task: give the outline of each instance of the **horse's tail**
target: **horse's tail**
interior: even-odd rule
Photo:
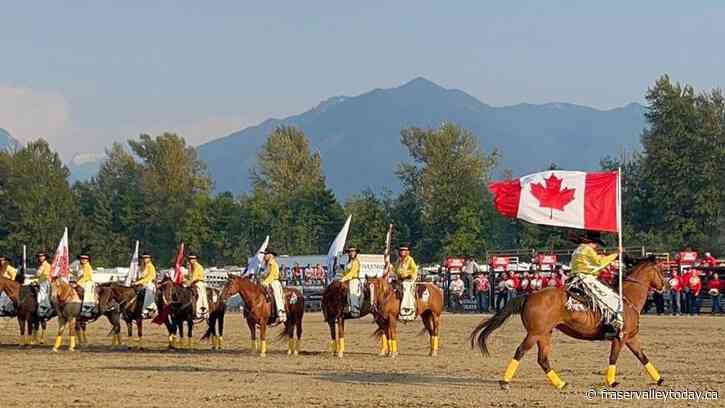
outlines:
[[[207,329],[205,333],[200,339],[201,341],[208,339],[212,334],[212,329],[211,324]]]
[[[522,295],[521,297],[517,297],[506,303],[505,307],[490,318],[481,322],[472,332],[470,336],[470,342],[471,348],[475,347],[476,343],[484,356],[489,356],[488,346],[487,348],[486,340],[491,333],[503,325],[503,324],[512,314],[520,314],[524,308],[527,297]]]

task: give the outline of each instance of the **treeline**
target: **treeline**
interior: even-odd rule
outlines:
[[[326,185],[320,155],[311,150],[307,137],[298,129],[284,126],[272,132],[259,152],[254,170],[239,169],[239,177],[251,177],[253,190],[235,198],[231,193],[211,195],[212,184],[204,165],[180,135],[167,133],[154,137],[143,135],[125,145],[113,144],[97,176],[88,182],[68,183],[69,171],[44,140],[33,141],[17,151],[0,153],[0,253],[16,256],[24,243],[33,250],[53,250],[65,225],[70,228],[72,252],[89,251],[97,266],[126,265],[135,240],[141,240],[143,249],[153,254],[163,266],[169,264],[181,239],[209,265],[240,264],[246,260],[269,233],[272,246],[282,254],[324,254],[348,214],[354,215],[349,242],[369,253],[382,253],[388,222],[395,225],[394,243],[410,243],[418,260],[425,262],[438,260],[448,254],[482,256],[488,248],[568,248],[567,231],[504,219],[496,214],[486,187],[499,158],[499,152],[484,152],[472,132],[451,123],[435,129],[402,129],[400,139],[410,156],[395,169],[403,187],[401,193],[363,191],[341,204]],[[720,90],[697,94],[691,87],[670,82],[669,77],[661,77],[646,94],[648,127],[642,134],[642,151],[602,160],[602,169],[624,167],[625,244],[673,250],[689,246],[719,253],[725,242],[725,108]]]

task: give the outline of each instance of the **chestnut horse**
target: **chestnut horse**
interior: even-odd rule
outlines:
[[[58,322],[58,331],[54,343],[53,352],[58,352],[61,347],[66,326],[68,327],[69,333],[69,351],[75,351],[76,341],[76,322],[81,310],[81,300],[76,291],[63,278],[56,278],[51,281],[51,303],[56,311]]]
[[[381,349],[381,355],[387,355],[394,358],[398,353],[397,323],[402,299],[402,287],[394,286],[389,283],[387,276],[376,278],[368,278],[368,284],[372,293],[372,312],[379,327],[376,334],[380,336],[383,344],[387,344],[387,348]],[[443,307],[443,291],[436,285],[429,282],[416,284],[416,316],[420,316],[424,325],[422,333],[427,331],[430,338],[430,356],[436,356],[438,352],[441,318]]]
[[[22,286],[19,282],[0,276],[0,293],[4,292],[10,298],[14,305],[20,331],[19,347],[23,347],[31,345],[31,335],[34,325],[38,323],[37,310],[38,306],[37,299],[37,286]]]
[[[345,312],[348,302],[348,283],[336,280],[329,284],[322,293],[321,305],[324,319],[329,325],[331,339],[330,344],[330,350],[342,359],[345,349],[344,332],[345,320],[361,318],[367,315],[371,312],[369,295],[369,290],[367,284],[363,290],[362,301],[360,307],[359,316],[353,317],[349,312]],[[381,342],[385,347],[387,347],[387,342]]]
[[[244,315],[251,334],[251,347],[254,352],[258,351],[263,358],[267,351],[266,334],[268,326],[274,323],[272,304],[267,298],[263,289],[248,278],[230,275],[222,291],[222,298],[224,302],[236,294],[240,295],[244,303]],[[287,318],[284,324],[284,330],[280,333],[280,337],[288,337],[288,355],[298,355],[301,349],[302,323],[304,312],[304,298],[299,290],[292,288],[284,288],[286,314]],[[256,339],[256,327],[259,327],[260,337],[260,343]],[[295,331],[297,339],[294,339]]]
[[[538,363],[551,383],[558,389],[562,389],[567,385],[550,366],[548,357],[552,346],[552,332],[554,328],[574,338],[584,340],[605,340],[603,327],[600,314],[590,311],[570,311],[565,306],[568,296],[564,288],[548,288],[514,299],[492,317],[479,324],[470,335],[471,348],[477,344],[484,356],[490,355],[486,343],[489,335],[503,324],[507,318],[513,314],[521,314],[522,322],[527,332],[525,339],[518,347],[500,383],[502,388],[507,389],[523,356],[533,345],[538,345]],[[643,365],[649,376],[660,386],[664,381],[657,370],[641,350],[639,334],[640,311],[645,303],[650,288],[660,291],[665,287],[664,274],[653,259],[641,260],[632,267],[631,271],[623,280],[624,314],[624,325],[621,336],[611,340],[611,348],[605,380],[607,385],[613,387],[619,384],[615,381],[617,360],[623,345],[627,346]]]

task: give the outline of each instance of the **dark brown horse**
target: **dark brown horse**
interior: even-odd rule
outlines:
[[[236,294],[240,295],[244,303],[244,315],[251,334],[251,347],[254,353],[258,351],[262,357],[266,355],[267,349],[267,327],[274,324],[274,318],[272,306],[262,288],[247,278],[230,275],[222,291],[222,298],[224,302]],[[287,318],[279,337],[288,337],[288,354],[298,355],[301,348],[302,324],[304,313],[304,298],[299,290],[292,288],[285,288],[284,293]],[[256,330],[259,326],[260,342],[258,343],[256,337]],[[297,339],[293,338],[296,334]]]
[[[567,385],[551,367],[548,358],[552,345],[552,332],[554,328],[576,339],[589,340],[604,340],[604,330],[599,313],[588,311],[570,311],[565,306],[568,296],[564,288],[547,288],[526,296],[518,297],[506,304],[504,308],[492,317],[479,324],[470,335],[471,348],[477,344],[484,356],[489,356],[486,341],[489,335],[503,324],[507,318],[513,314],[520,314],[524,326],[527,331],[526,337],[516,350],[513,358],[506,370],[501,384],[502,388],[507,388],[522,358],[534,345],[538,345],[538,362],[552,385],[561,390]],[[627,346],[634,355],[638,358],[653,381],[659,385],[664,382],[659,373],[641,350],[639,334],[640,311],[645,303],[649,289],[662,290],[665,285],[664,274],[653,260],[644,260],[635,265],[623,281],[624,313],[624,325],[621,338],[617,337],[611,340],[611,350],[605,379],[607,386],[616,386],[616,362],[623,345]]]
[[[159,315],[154,321],[154,323],[163,322],[167,329],[169,336],[169,349],[174,349],[180,347],[192,348],[193,330],[195,315],[195,304],[197,299],[197,295],[193,288],[183,286],[175,284],[170,278],[166,277],[157,286],[156,302],[159,311]],[[187,340],[184,344],[184,334],[183,327],[185,322],[187,325]]]
[[[328,324],[330,331],[330,351],[342,359],[345,351],[345,320],[361,318],[367,315],[371,312],[368,285],[363,290],[363,300],[360,306],[360,312],[358,316],[354,317],[346,310],[348,303],[348,282],[344,282],[336,280],[326,287],[322,293],[321,305],[324,319]],[[383,342],[387,348],[387,342],[380,341],[382,346]]]
[[[25,347],[31,345],[31,334],[33,330],[34,324],[38,321],[37,312],[38,305],[37,300],[37,286],[23,286],[14,280],[8,279],[4,277],[0,277],[0,293],[4,292],[11,300],[14,306],[20,330],[19,347]]]
[[[391,357],[396,357],[398,353],[397,323],[402,299],[402,288],[391,285],[386,276],[378,278],[368,278],[368,284],[372,293],[372,311],[376,321],[380,327],[376,333],[382,338],[383,345],[387,343],[387,348],[381,350],[381,355],[387,355]],[[416,284],[416,316],[420,316],[424,325],[423,332],[427,331],[430,339],[430,356],[436,356],[439,348],[439,343],[441,316],[443,309],[443,291],[436,285],[429,282]]]
[[[85,315],[81,313],[76,322],[76,331],[78,335],[78,345],[83,346],[88,344],[86,333],[87,325],[95,321],[102,316],[106,317],[111,325],[111,330],[109,334],[113,334],[112,347],[116,346],[120,344],[120,311],[117,303],[111,299],[110,293],[111,291],[111,283],[95,284],[95,306],[90,315]],[[84,299],[84,288],[75,285],[75,289],[80,299]],[[103,296],[105,304],[101,304],[101,294],[106,294]],[[85,306],[85,302],[83,302],[81,309]]]
[[[119,283],[113,283],[108,286],[109,290],[103,290],[98,293],[99,308],[101,313],[107,313],[113,308],[117,308],[121,319],[126,323],[129,340],[133,339],[133,325],[135,321],[137,331],[136,348],[143,349],[143,321],[149,317],[144,317],[143,310],[143,291],[139,294],[135,288],[118,284]],[[122,342],[120,332],[120,323],[117,328],[114,325],[113,334],[112,346],[122,346]]]
[[[69,333],[69,351],[75,351],[76,343],[76,322],[81,310],[81,301],[76,291],[63,278],[56,278],[51,281],[51,303],[56,311],[58,322],[58,331],[54,343],[53,352],[58,352],[61,346],[66,327],[68,327]]]
[[[209,314],[207,318],[207,322],[208,328],[205,334],[201,338],[200,340],[211,339],[212,346],[212,350],[221,350],[223,346],[223,340],[224,322],[226,310],[226,302],[222,299],[221,290],[210,288],[206,288],[209,305]]]

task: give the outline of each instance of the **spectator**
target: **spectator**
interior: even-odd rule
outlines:
[[[479,312],[484,313],[488,313],[489,311],[490,302],[489,298],[490,294],[490,285],[489,278],[487,274],[483,273],[478,275],[474,280],[474,284],[476,291],[476,295]]]
[[[712,314],[721,314],[722,310],[720,302],[720,298],[722,287],[723,282],[719,279],[719,275],[714,272],[708,282],[708,293],[712,300]]]
[[[462,311],[462,300],[465,290],[465,285],[458,274],[454,275],[450,285],[449,291],[451,298],[453,309],[455,311]]]
[[[719,264],[718,263],[716,258],[712,256],[710,252],[705,252],[704,259],[703,257],[702,263],[703,265],[711,268],[715,267]]]
[[[479,272],[480,268],[479,266],[471,256],[467,256],[465,261],[463,269],[463,276],[468,294],[468,298],[473,298],[474,287],[473,280],[474,280],[473,276]]]
[[[699,296],[702,288],[701,281],[698,270],[692,268],[689,273],[685,275],[688,289],[689,289],[686,296],[687,300],[686,302],[689,313],[691,316],[695,315],[699,315],[700,311],[700,303]]]
[[[508,300],[508,294],[509,292],[506,286],[506,282],[507,278],[504,273],[500,273],[497,281],[496,290],[495,311],[497,312],[505,306]]]
[[[524,272],[523,275],[519,274],[520,275],[519,286],[519,294],[523,294],[530,293],[532,289],[531,286],[531,282],[530,277],[528,272]]]
[[[509,279],[507,279],[507,287],[509,291],[508,299],[512,299],[516,297],[521,288],[520,278],[513,272],[509,272]]]
[[[681,312],[681,307],[682,289],[683,287],[681,278],[675,269],[672,273],[672,277],[669,281],[670,291],[670,298],[671,312],[673,316],[679,315]]]

